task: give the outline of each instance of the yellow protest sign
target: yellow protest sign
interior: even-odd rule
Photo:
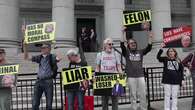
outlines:
[[[55,36],[56,24],[55,22],[48,22],[44,23],[41,23],[28,25],[26,26],[25,35],[25,41],[27,44],[41,42],[49,41],[53,41],[55,40]]]
[[[19,71],[19,64],[12,64],[8,65],[1,65],[0,68],[0,75],[14,74],[17,74]]]
[[[62,71],[63,84],[66,85],[75,83],[80,82],[84,80],[88,80],[92,79],[92,73],[93,75],[92,68],[91,66],[87,66],[83,67],[74,69],[66,70],[67,71]]]
[[[129,13],[124,13],[123,16],[123,23],[125,26],[130,25],[141,23],[151,21],[151,10],[143,10],[145,11],[141,11]]]
[[[126,85],[126,75],[124,74],[112,74],[110,75],[103,75],[95,76],[95,80],[96,79],[94,83],[93,84],[93,89],[100,89],[113,88],[116,83],[118,83],[122,85],[124,88]]]

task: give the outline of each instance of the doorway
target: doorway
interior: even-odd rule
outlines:
[[[81,38],[82,45],[84,52],[92,52],[97,50],[97,47],[96,44],[97,46],[96,42],[97,44],[96,40],[97,42],[96,37],[96,19],[94,18],[77,18],[76,23],[77,21],[77,29],[76,27],[77,31],[76,30],[77,34],[77,46],[79,46],[79,38]],[[86,29],[85,33],[86,31],[86,39],[88,39],[90,40],[85,41],[82,39],[82,28],[85,28]],[[90,38],[91,34],[91,29],[93,29],[95,34],[94,39],[91,39]],[[90,45],[92,44],[92,40],[95,42],[93,44],[95,45]],[[83,46],[83,42],[86,42],[84,44]]]

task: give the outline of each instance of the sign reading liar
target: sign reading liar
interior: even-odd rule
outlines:
[[[0,75],[14,74],[17,74],[19,71],[19,64],[11,64],[7,65],[1,65],[0,68]]]
[[[26,26],[25,35],[25,41],[27,44],[32,43],[42,42],[49,41],[53,41],[55,40],[55,36],[56,24],[55,22],[47,22],[45,23],[41,23],[28,25]]]
[[[151,21],[151,10],[143,10],[145,11],[134,12],[128,13],[124,13],[123,16],[123,24],[126,26],[135,24],[142,23],[146,22]]]
[[[101,75],[95,76],[95,83],[93,83],[93,88],[96,89],[100,89],[113,88],[114,86],[117,82],[123,86],[124,88],[126,85],[126,75],[124,74],[113,74],[109,75]]]
[[[92,78],[92,73],[93,75],[92,68],[91,66],[87,66],[85,67],[84,67],[73,69],[68,70],[64,71],[62,71],[63,84],[66,85],[80,82],[84,80],[91,80]]]

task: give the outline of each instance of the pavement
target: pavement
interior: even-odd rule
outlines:
[[[185,98],[183,99],[178,99],[178,110],[191,110],[191,103],[192,99],[190,98]],[[155,101],[157,102],[152,102],[151,105],[152,109],[150,110],[165,110],[162,108],[164,108],[163,104],[164,106],[164,101]],[[130,108],[130,104],[125,104],[127,105],[121,105],[119,106],[119,110],[133,110]],[[93,110],[102,110],[102,108],[100,107],[98,107]],[[110,110],[112,110],[110,106],[109,109]]]

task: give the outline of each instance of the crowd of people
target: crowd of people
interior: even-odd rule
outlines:
[[[120,48],[121,46],[122,54],[126,61],[125,71],[122,70],[121,65],[120,57],[118,53],[113,49],[113,42],[111,38],[106,38],[103,43],[103,47],[102,51],[97,54],[96,61],[96,67],[95,72],[100,73],[100,72],[111,73],[119,73],[123,74],[126,73],[127,77],[128,86],[130,90],[131,107],[133,110],[137,110],[138,107],[142,110],[147,110],[146,91],[146,87],[144,75],[142,67],[143,63],[143,56],[150,52],[152,50],[152,46],[153,34],[148,31],[148,45],[143,49],[137,49],[138,45],[135,39],[130,39],[126,40],[126,33],[123,29],[123,35],[124,35],[121,39]],[[184,67],[190,68],[192,75],[193,85],[195,85],[195,66],[194,51],[190,54],[182,61],[178,56],[176,49],[170,47],[166,52],[166,56],[162,56],[163,50],[163,44],[156,57],[157,57],[158,61],[164,64],[164,71],[162,81],[164,88],[165,93],[164,110],[177,110],[177,97],[180,86],[182,86],[182,82],[184,79]],[[44,43],[40,46],[41,52],[38,56],[30,56],[27,49],[28,45],[24,43],[24,59],[27,60],[38,63],[39,67],[38,71],[37,78],[34,88],[34,93],[32,107],[33,110],[39,110],[40,100],[44,92],[46,99],[46,110],[52,110],[53,88],[53,81],[56,77],[58,68],[57,64],[62,58],[59,56],[51,54],[51,43]],[[67,96],[68,110],[74,110],[74,103],[75,97],[78,97],[78,110],[84,110],[84,100],[85,92],[88,88],[88,80],[81,81],[82,82],[64,86],[65,91]],[[0,77],[1,78],[0,101],[0,106],[1,110],[10,110],[11,91],[12,92],[11,88],[14,87],[14,81],[8,82],[2,79],[6,79],[5,75],[4,77]],[[87,66],[87,63],[83,56],[83,52],[75,49],[70,49],[66,55],[69,61],[68,69],[81,68],[79,67]],[[112,100],[112,110],[118,110],[118,97],[120,96],[114,95],[108,96],[103,94],[102,99],[102,110],[108,110],[109,103],[109,96]],[[5,58],[6,53],[4,49],[0,49],[0,65],[5,65],[8,63]],[[195,97],[193,97],[192,106],[192,110],[195,110]],[[85,41],[84,33],[85,29],[83,27],[81,35]],[[12,75],[7,75],[8,78],[15,78],[15,76],[8,77]],[[195,93],[195,87],[193,87],[193,93]],[[140,104],[137,103],[139,98]],[[86,44],[81,44],[84,46]],[[93,30],[90,31],[93,32]]]

